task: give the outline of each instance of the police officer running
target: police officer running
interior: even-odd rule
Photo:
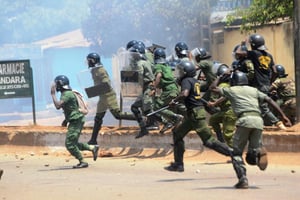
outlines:
[[[102,64],[99,54],[95,53],[89,53],[86,58],[88,63],[88,67],[91,68],[92,79],[93,79],[95,85],[101,86],[101,90],[99,94],[99,100],[97,104],[97,108],[96,113],[94,120],[93,132],[88,144],[97,144],[97,140],[98,134],[101,128],[103,123],[103,119],[106,113],[107,109],[109,109],[111,113],[116,119],[121,120],[119,119],[128,120],[135,120],[135,116],[131,113],[125,112],[121,112],[114,89],[112,88],[110,79],[108,74],[106,70]]]
[[[189,61],[181,61],[177,66],[179,73],[179,81],[181,88],[181,93],[174,99],[173,99],[169,105],[172,106],[176,105],[176,102],[184,102],[187,109],[187,117],[183,121],[183,122],[173,129],[174,155],[174,162],[171,163],[170,166],[165,167],[166,170],[171,171],[184,172],[184,167],[183,158],[185,149],[184,144],[184,138],[191,130],[195,130],[197,134],[201,139],[204,145],[205,146],[214,150],[226,156],[231,156],[232,150],[224,143],[219,142],[218,140],[214,138],[209,127],[207,125],[206,119],[206,115],[201,98],[200,84],[199,80],[195,79],[196,71],[194,64]]]

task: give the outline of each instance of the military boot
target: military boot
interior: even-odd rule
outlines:
[[[258,157],[257,166],[258,166],[260,170],[264,170],[266,169],[268,164],[267,153],[266,149],[263,147],[262,147],[258,155]]]
[[[248,189],[249,185],[248,187],[248,180],[246,176],[244,176],[240,178],[237,184],[234,185],[235,188],[240,189]]]
[[[135,138],[137,139],[142,137],[150,133],[148,131],[146,127],[147,126],[142,126],[140,131],[138,135],[137,134]]]

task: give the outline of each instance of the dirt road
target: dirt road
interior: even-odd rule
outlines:
[[[187,151],[185,155],[185,172],[181,173],[164,171],[163,167],[173,160],[171,151],[149,149],[137,152],[133,149],[108,149],[114,157],[100,157],[95,163],[88,151],[85,156],[91,166],[84,169],[72,169],[71,167],[78,163],[62,147],[58,148],[10,146],[1,145],[0,150],[0,169],[4,170],[0,183],[0,200],[67,200],[98,199],[113,200],[117,199],[128,200],[139,199],[137,200],[184,199],[241,199],[245,200],[262,199],[286,199],[295,200],[300,198],[299,182],[300,178],[300,153],[269,153],[269,165],[266,171],[259,171],[258,167],[247,166],[250,189],[246,190],[239,190],[232,188],[237,180],[231,164],[226,163],[227,158],[207,149],[203,152],[195,151]]]

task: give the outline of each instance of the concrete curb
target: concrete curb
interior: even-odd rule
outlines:
[[[103,126],[102,131],[99,135],[98,140],[101,148],[113,148],[118,147],[125,148],[129,147],[135,149],[151,148],[162,149],[172,149],[172,134],[168,131],[164,136],[154,131],[148,135],[138,139],[134,139],[139,129],[137,127],[123,128],[104,128]],[[35,127],[19,128],[21,127],[2,127],[0,130],[0,145],[11,145],[34,146],[64,146],[66,128],[58,127],[57,126],[54,131],[52,126],[51,128],[44,127],[36,129]],[[263,142],[268,151],[273,152],[300,152],[300,133],[293,131],[289,132],[275,131],[269,130],[264,132]],[[200,139],[193,131],[186,136],[185,141],[186,149],[199,150],[203,151],[204,148]],[[91,128],[85,128],[82,133],[79,141],[85,142],[89,140],[91,131]]]

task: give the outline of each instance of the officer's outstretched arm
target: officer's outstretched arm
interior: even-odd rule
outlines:
[[[272,106],[278,113],[280,113],[281,116],[284,121],[284,123],[285,125],[290,127],[291,125],[292,127],[292,124],[289,119],[284,113],[275,101],[273,101],[270,97],[266,96],[264,100],[264,101],[268,102],[268,104]]]

